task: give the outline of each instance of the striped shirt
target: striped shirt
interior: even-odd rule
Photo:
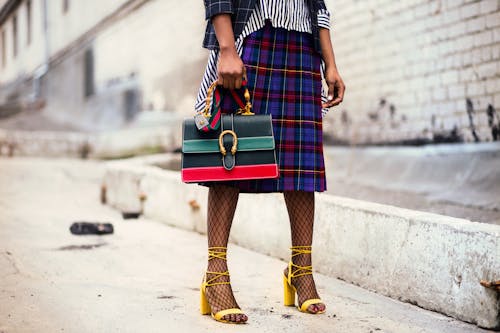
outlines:
[[[241,58],[244,39],[253,32],[257,31],[265,26],[265,21],[269,19],[273,27],[302,32],[312,33],[310,14],[307,6],[304,0],[260,0],[255,8],[242,32],[235,41],[236,50]],[[208,62],[201,84],[198,94],[195,106],[195,111],[199,112],[204,111],[208,88],[218,77],[217,66],[219,55],[219,49],[210,51]],[[330,29],[330,13],[326,10],[320,10],[318,13],[318,26],[322,28]],[[326,102],[326,96],[327,92],[323,88],[322,95],[322,101]],[[324,76],[324,65],[321,65],[321,72],[323,78]],[[321,114],[325,115],[328,109],[323,109]]]

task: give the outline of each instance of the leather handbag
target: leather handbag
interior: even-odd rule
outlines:
[[[220,106],[222,99],[220,91],[214,81],[208,91],[205,110],[194,117],[183,121],[182,166],[181,173],[183,182],[190,183],[213,181],[244,180],[255,179],[275,178],[279,176],[275,152],[275,144],[273,132],[271,115],[255,115],[251,110],[250,95],[246,86],[244,92],[245,104],[234,90],[228,90],[240,108],[233,114],[221,114]]]

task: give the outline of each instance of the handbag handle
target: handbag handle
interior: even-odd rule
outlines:
[[[250,94],[248,88],[246,87],[247,81],[246,74],[245,72],[242,85],[245,89],[244,93],[245,105],[237,94],[235,90],[231,89],[230,91],[234,99],[240,107],[236,112],[236,114],[243,115],[255,115],[251,110],[252,109],[252,105],[250,101]],[[212,99],[215,98],[215,111],[219,112],[220,97],[220,93],[217,89],[218,82],[216,79],[209,87],[207,91],[207,95],[205,103],[205,108],[202,114],[207,118],[211,117],[210,109],[210,105],[213,103]]]

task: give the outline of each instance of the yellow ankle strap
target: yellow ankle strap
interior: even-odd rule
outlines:
[[[216,258],[224,260],[227,260],[226,255],[227,257],[227,248],[225,247],[209,247],[208,250],[208,256],[209,254],[208,260],[210,260]]]
[[[298,276],[308,275],[312,274],[312,265],[306,266],[295,265],[291,260],[289,263],[289,270],[288,277],[289,281],[294,277],[300,277]],[[312,253],[311,248],[311,246],[294,246],[290,247],[290,248],[292,252],[291,258],[292,257],[302,254],[310,254]],[[295,270],[291,269],[293,268],[297,268]]]
[[[206,287],[217,285],[230,284],[230,282],[229,281],[219,282],[212,282],[223,276],[229,276],[229,271],[222,272],[206,271],[206,274],[213,274],[214,276],[206,281],[206,275],[204,285]],[[224,260],[227,260],[227,248],[225,247],[209,247],[208,250],[208,260],[212,260],[212,259],[216,258]]]
[[[311,254],[312,252],[312,247],[310,246],[292,246],[290,248],[292,252],[292,257],[302,254]]]
[[[229,271],[221,272],[206,271],[206,274],[213,274],[214,276],[210,279],[205,281],[204,285],[207,287],[217,285],[231,284],[230,283],[229,281],[219,282],[212,282],[215,280],[223,276],[228,276],[229,278]]]

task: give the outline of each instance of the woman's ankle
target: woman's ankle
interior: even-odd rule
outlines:
[[[291,260],[293,264],[301,266],[311,266],[312,262],[311,254],[299,254],[292,257]]]
[[[207,262],[207,271],[219,272],[223,272],[227,270],[227,264],[226,260],[215,258],[213,258]]]

